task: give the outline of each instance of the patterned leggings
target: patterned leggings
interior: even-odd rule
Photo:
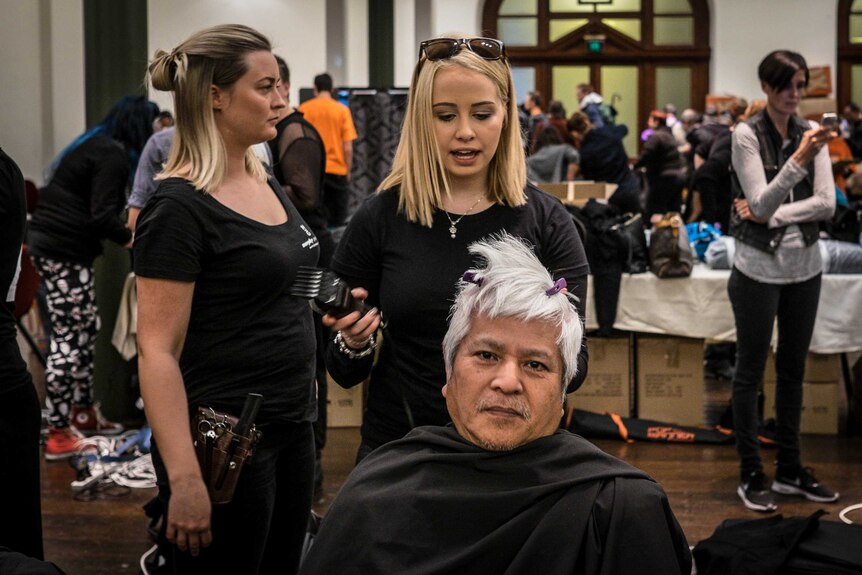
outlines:
[[[68,427],[72,406],[87,407],[92,405],[93,363],[95,344],[100,324],[95,299],[94,272],[92,267],[35,256],[33,261],[46,286],[48,307],[52,326],[50,352],[47,358],[46,380],[47,402],[50,425],[54,427]]]

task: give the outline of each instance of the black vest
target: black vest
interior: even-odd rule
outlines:
[[[767,182],[771,182],[798,147],[804,132],[810,129],[809,122],[796,116],[791,117],[788,127],[788,135],[792,143],[782,150],[782,138],[765,111],[755,115],[746,122],[753,130],[758,140],[761,159],[764,167]],[[767,225],[741,219],[735,208],[731,208],[730,226],[735,239],[761,250],[773,254],[781,242],[787,226],[769,229]],[[814,192],[814,161],[806,166],[808,174],[793,188],[792,201],[798,201],[812,196]],[[818,240],[820,226],[815,222],[798,223],[805,245],[809,246]],[[734,199],[745,197],[736,173],[732,172],[731,182]],[[789,194],[787,201],[791,201]]]

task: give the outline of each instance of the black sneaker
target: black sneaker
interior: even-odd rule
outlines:
[[[809,500],[817,502],[834,502],[839,498],[839,494],[820,484],[813,474],[813,470],[810,467],[801,468],[794,476],[781,475],[777,474],[775,479],[772,484],[771,488],[774,492],[786,495],[796,495],[804,497]]]
[[[747,508],[755,511],[764,512],[774,512],[777,508],[773,495],[769,490],[767,486],[767,480],[765,476],[762,472],[753,472],[737,487],[737,493]]]

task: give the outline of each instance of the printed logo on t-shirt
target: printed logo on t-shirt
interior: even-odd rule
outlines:
[[[302,243],[302,247],[308,249],[312,249],[318,246],[318,240],[314,234],[307,228],[305,224],[300,224],[300,228],[305,232],[308,237],[309,238]]]

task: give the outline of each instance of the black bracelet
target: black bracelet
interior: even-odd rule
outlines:
[[[338,331],[335,337],[334,341],[338,348],[338,351],[352,359],[361,359],[373,353],[376,348],[376,340],[373,333],[365,343],[365,346],[359,350],[354,350],[347,345],[341,331]]]

